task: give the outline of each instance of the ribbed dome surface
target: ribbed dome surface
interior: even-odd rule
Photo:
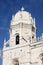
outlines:
[[[23,6],[21,9],[21,10],[16,13],[15,16],[13,14],[12,18],[11,22],[12,20],[11,25],[14,25],[19,23],[22,23],[33,24],[35,23],[35,19],[32,18],[31,13],[28,12],[24,10]]]
[[[31,14],[28,12],[23,10],[25,9],[21,8],[21,11],[18,11],[15,16],[15,21],[17,21],[21,19],[27,20],[31,19]]]

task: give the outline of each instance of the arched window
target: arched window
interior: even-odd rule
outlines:
[[[43,53],[41,53],[40,56],[41,62],[42,60],[42,65],[43,65]]]
[[[19,34],[17,32],[16,39],[16,45],[20,44],[19,43]]]
[[[13,59],[13,65],[19,65],[19,61],[17,59]]]

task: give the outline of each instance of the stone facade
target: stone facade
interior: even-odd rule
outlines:
[[[37,39],[36,36],[36,31],[35,18],[33,19],[30,13],[25,11],[23,7],[22,6],[21,10],[16,13],[14,17],[14,14],[12,17],[10,31],[9,30],[10,34],[10,38],[6,43],[6,40],[4,40],[3,54],[3,65],[43,65],[43,33],[41,37]],[[8,45],[10,46],[7,46]]]

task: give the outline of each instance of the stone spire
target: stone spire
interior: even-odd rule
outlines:
[[[35,25],[35,17],[34,19],[34,27]]]
[[[6,46],[6,39],[4,39],[4,49]]]

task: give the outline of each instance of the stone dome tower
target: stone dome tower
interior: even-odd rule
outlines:
[[[11,23],[11,27],[10,27],[12,31],[10,32],[12,32],[11,35],[15,36],[17,32],[19,35],[21,40],[22,36],[23,37],[27,38],[24,40],[28,40],[28,42],[30,38],[31,42],[34,41],[32,40],[36,38],[36,32],[35,19],[33,19],[30,13],[24,10],[23,6],[20,11],[19,11],[14,15],[12,17]]]
[[[3,54],[3,65],[6,65],[4,64],[9,65],[43,65],[43,34],[41,39],[40,37],[40,41],[39,39],[35,41],[34,42],[32,41],[36,39],[36,32],[35,19],[33,19],[30,13],[24,10],[23,6],[20,11],[19,11],[14,15],[12,17],[10,31],[10,38],[6,43],[6,38],[4,41]],[[9,45],[10,46],[7,45],[8,43]],[[40,57],[39,58],[39,56],[40,56]]]

